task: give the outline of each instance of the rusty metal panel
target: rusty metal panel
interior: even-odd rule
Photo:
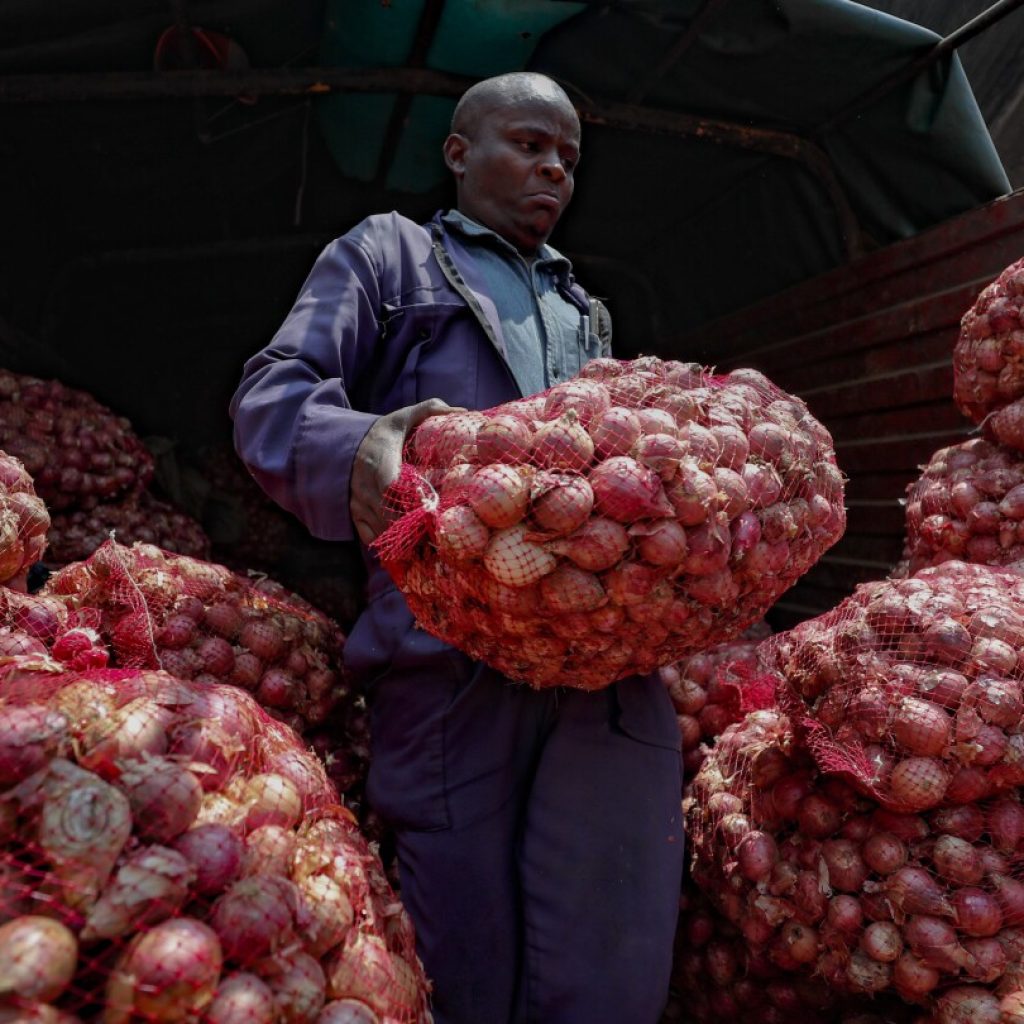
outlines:
[[[952,355],[961,317],[982,287],[1010,263],[1024,255],[1024,189],[909,240],[893,245],[685,335],[673,349],[704,352],[722,371],[741,366],[755,366],[781,386],[803,397],[816,415],[833,431],[840,466],[847,475],[848,528],[845,536],[812,571],[782,597],[771,617],[778,629],[829,609],[861,583],[884,577],[899,558],[903,547],[904,520],[901,498],[935,450],[968,439],[977,429],[959,414],[952,400]]]

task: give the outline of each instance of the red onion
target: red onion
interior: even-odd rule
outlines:
[[[515,525],[524,517],[529,500],[530,490],[529,483],[516,468],[501,464],[485,465],[475,473],[468,483],[466,489],[466,500],[479,520],[488,527],[498,529]]]
[[[257,875],[234,882],[213,905],[210,922],[216,932],[227,958],[242,966],[255,963],[286,943],[293,933],[295,922],[292,910],[295,889],[290,882],[278,876],[268,875]]]
[[[598,416],[591,422],[589,430],[595,446],[595,450],[600,457],[605,458],[629,453],[640,437],[642,428],[637,413],[630,409],[622,407],[612,407]]]
[[[274,1024],[276,1018],[273,994],[267,984],[255,974],[244,972],[236,972],[225,976],[218,986],[212,1001],[206,1009],[203,1019],[208,1024]]]
[[[589,517],[594,505],[594,494],[588,481],[581,477],[563,473],[540,472],[533,478],[530,492],[532,517],[541,529],[555,533],[569,533],[583,525]]]
[[[0,994],[27,1000],[37,1000],[48,1002],[57,998],[71,982],[76,966],[78,947],[75,935],[63,924],[49,917],[28,915],[16,917],[0,926]]]
[[[982,988],[973,986],[958,986],[947,990],[937,999],[935,1011],[935,1024],[1001,1024],[1000,1007],[999,1000],[989,992]]]
[[[193,889],[198,895],[211,896],[222,891],[239,876],[244,852],[243,841],[237,833],[223,824],[210,823],[195,825],[175,839],[172,846],[192,864],[196,874]]]
[[[202,790],[198,780],[192,772],[168,759],[153,756],[129,763],[123,772],[119,783],[131,806],[137,834],[157,842],[166,842],[181,834],[194,822],[202,803]]]
[[[658,475],[635,460],[624,455],[607,459],[592,470],[589,479],[595,498],[595,507],[599,513],[619,522],[630,523],[642,518],[660,515],[671,515],[672,509],[665,496]]]
[[[532,433],[526,422],[519,417],[505,414],[495,416],[485,421],[476,433],[475,444],[475,456],[477,464],[504,463],[512,465],[520,464],[525,461],[532,443]]]
[[[223,956],[216,935],[206,924],[189,917],[181,917],[160,923],[137,937],[124,950],[108,980],[105,997],[105,1020],[123,1024],[137,1014],[165,1022],[181,1020],[201,1012],[211,1002],[220,977]]]
[[[570,411],[558,419],[541,426],[534,436],[531,458],[542,469],[582,471],[590,464],[594,454],[594,443],[574,414]]]

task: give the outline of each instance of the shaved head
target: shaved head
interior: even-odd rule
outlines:
[[[534,254],[547,238],[573,195],[575,169],[580,157],[580,122],[574,107],[561,87],[545,75],[520,71],[483,80],[466,91],[455,109],[451,131],[443,146],[445,161],[455,177],[458,209],[472,219],[496,232],[525,254]]]
[[[483,118],[496,109],[513,106],[532,100],[542,100],[563,106],[575,114],[571,101],[563,89],[553,80],[545,75],[533,72],[512,72],[483,80],[470,87],[462,96],[456,105],[451,124],[451,132],[471,136]]]

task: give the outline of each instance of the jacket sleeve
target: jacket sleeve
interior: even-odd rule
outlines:
[[[316,537],[328,540],[351,540],[355,535],[349,509],[351,468],[357,448],[378,416],[351,408],[351,390],[371,359],[379,337],[380,309],[380,261],[362,241],[367,235],[358,228],[327,246],[318,258],[288,316],[268,346],[245,364],[242,380],[230,404],[236,450],[259,484],[273,500],[298,517]]]

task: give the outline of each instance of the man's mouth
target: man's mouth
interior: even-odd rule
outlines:
[[[528,195],[527,199],[543,206],[553,209],[559,209],[561,205],[560,199],[556,194],[545,192],[541,192]]]

